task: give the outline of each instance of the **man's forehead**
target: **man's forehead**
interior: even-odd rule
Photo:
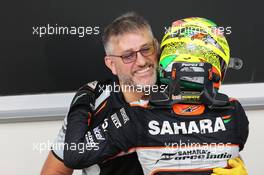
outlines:
[[[142,46],[148,44],[152,41],[153,41],[153,37],[151,33],[150,32],[146,30],[141,30],[143,31],[131,32],[120,35],[111,37],[109,41],[109,44],[113,46],[110,47],[120,50],[120,49],[122,50],[137,49]]]

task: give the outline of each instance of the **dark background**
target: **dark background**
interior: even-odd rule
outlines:
[[[262,54],[264,50],[263,43],[264,24],[263,15],[263,6],[261,1],[237,1],[187,0],[182,1],[176,0],[165,0],[161,1],[149,0],[138,0],[128,1],[122,0],[108,1],[98,0],[94,1],[86,0],[29,0],[25,1],[11,0],[9,1],[1,2],[0,9],[1,24],[0,33],[0,95],[11,95],[62,92],[75,91],[82,85],[89,81],[97,79],[103,79],[110,76],[110,72],[105,67],[103,62],[104,52],[101,40],[101,35],[105,26],[118,16],[125,12],[133,10],[144,16],[149,21],[152,26],[155,35],[160,41],[166,30],[164,28],[170,26],[171,22],[177,19],[194,16],[204,17],[210,19],[219,25],[226,27],[230,26],[232,33],[226,36],[230,45],[232,57],[238,57],[242,59],[244,63],[243,67],[240,71],[228,70],[224,83],[253,83],[264,82],[264,71],[263,67],[264,59]],[[77,35],[47,35],[40,37],[37,35],[33,35],[33,27],[47,26],[48,24],[52,26],[89,26],[94,27],[99,26],[100,34],[96,35],[86,35],[82,38]]]

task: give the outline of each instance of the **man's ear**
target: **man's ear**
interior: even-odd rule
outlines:
[[[154,42],[156,49],[156,53],[158,62],[159,62],[160,56],[161,52],[160,54],[160,45],[157,39],[155,38],[154,37]]]
[[[154,42],[157,53],[161,52],[160,51],[160,45],[157,39],[155,38],[154,37]]]
[[[111,57],[107,56],[104,57],[105,64],[112,72],[114,75],[118,74],[116,72],[116,66],[113,59]]]

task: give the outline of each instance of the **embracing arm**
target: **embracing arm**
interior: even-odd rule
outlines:
[[[133,128],[131,122],[125,122],[123,117],[124,113],[124,108],[114,111],[110,110],[105,114],[107,115],[104,120],[95,127],[90,127],[87,123],[87,119],[90,114],[88,107],[80,103],[77,105],[72,107],[68,115],[68,126],[66,131],[64,151],[64,162],[67,167],[78,169],[102,162],[116,155],[122,151],[126,151],[132,144],[133,136],[131,136],[130,132]],[[128,117],[127,113],[124,114]]]
[[[67,117],[65,117],[64,122],[57,136],[53,146],[52,147],[52,151],[50,151],[41,171],[41,175],[70,175],[72,174],[73,170],[69,168],[64,165],[63,146],[66,132],[67,124]],[[86,100],[87,107],[95,104],[96,98],[103,92],[98,91],[97,86],[98,81],[94,81],[87,84],[79,89],[76,94],[72,101],[72,104],[78,103],[79,100],[83,102],[83,103],[85,102],[81,100]],[[80,99],[80,97],[84,96],[85,93],[89,98],[86,98]],[[94,86],[89,86],[89,84],[96,85],[93,87]],[[88,119],[88,115],[86,120],[87,121]]]

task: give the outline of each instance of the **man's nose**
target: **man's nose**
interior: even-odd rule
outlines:
[[[144,66],[145,65],[147,61],[146,60],[147,58],[143,56],[140,52],[137,52],[137,56],[136,63],[138,66]]]

